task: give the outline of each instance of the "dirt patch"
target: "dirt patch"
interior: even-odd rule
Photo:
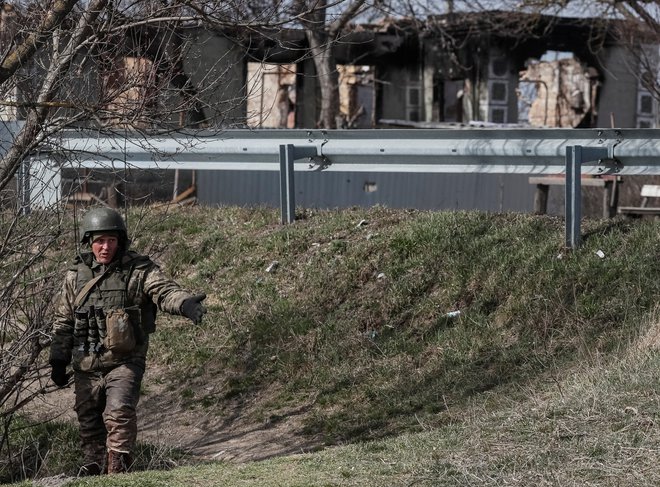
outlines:
[[[60,487],[65,485],[69,482],[76,479],[74,477],[70,477],[62,474],[57,476],[47,477],[33,481],[34,485],[37,487]]]
[[[138,408],[139,433],[137,440],[149,444],[181,449],[196,457],[207,459],[228,461],[238,463],[262,460],[271,457],[313,451],[322,447],[321,441],[305,435],[302,430],[303,417],[310,404],[303,404],[295,408],[276,411],[263,421],[248,420],[255,417],[254,410],[259,401],[255,398],[248,400],[233,399],[224,403],[220,414],[212,408],[191,407],[182,405],[179,392],[168,391],[148,370],[143,386],[148,392],[142,396]],[[77,422],[73,408],[74,400],[73,387],[69,386],[42,397],[30,405],[26,411],[38,420],[53,420]]]
[[[260,401],[234,399],[225,403],[221,415],[211,408],[187,408],[177,402],[176,393],[164,392],[162,385],[158,388],[152,385],[149,393],[142,398],[139,406],[140,440],[153,444],[162,444],[183,449],[198,457],[235,462],[244,462],[260,460],[276,456],[298,453],[315,450],[322,446],[320,442],[303,434],[302,427],[302,419],[309,406],[302,405],[295,409],[281,410],[264,421],[256,422],[245,418],[255,417],[252,413],[253,405]]]

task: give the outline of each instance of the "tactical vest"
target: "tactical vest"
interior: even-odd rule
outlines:
[[[74,332],[74,349],[84,354],[103,353],[103,340],[106,336],[106,314],[113,309],[125,309],[129,315],[138,346],[145,343],[148,334],[154,331],[156,310],[155,305],[149,300],[144,298],[142,291],[142,283],[137,279],[130,279],[136,269],[149,267],[152,262],[147,258],[129,251],[121,260],[121,263],[110,264],[111,268],[91,290],[79,307],[75,309]],[[90,253],[81,257],[75,268],[77,273],[76,282],[76,296],[80,293],[84,285],[105,269],[98,266],[95,274],[91,267]]]

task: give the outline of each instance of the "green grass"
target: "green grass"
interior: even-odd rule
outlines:
[[[397,486],[565,485],[646,486],[658,485],[660,474],[657,469],[659,452],[657,374],[660,364],[657,352],[648,348],[643,339],[612,363],[604,359],[574,367],[534,385],[518,385],[499,392],[475,396],[468,404],[443,411],[444,424],[432,426],[420,421],[421,432],[402,434],[378,441],[356,442],[318,452],[238,465],[220,463],[166,471],[142,472],[124,476],[74,482],[69,486],[203,486],[239,485],[244,486],[353,486],[376,487],[384,485]]]
[[[138,473],[124,477],[120,485],[250,485],[315,486],[446,485],[653,485],[657,483],[658,438],[657,344],[645,335],[656,329],[656,305],[660,287],[660,264],[656,256],[660,224],[654,221],[598,220],[583,222],[584,244],[574,252],[564,249],[563,220],[532,215],[409,211],[380,208],[304,212],[294,225],[280,226],[276,211],[262,208],[185,208],[133,215],[135,248],[153,254],[167,272],[189,289],[206,292],[209,312],[199,329],[178,318],[162,316],[151,342],[149,365],[167,373],[157,378],[183,406],[222,416],[225,401],[243,401],[253,406],[243,411],[243,420],[259,423],[276,412],[297,407],[302,398],[314,398],[303,416],[305,434],[333,447],[321,452],[240,465],[216,464],[187,469]],[[111,479],[98,479],[74,485],[114,485]]]
[[[223,377],[238,394],[253,394],[274,381],[284,384],[282,401],[300,390],[314,392],[320,405],[307,422],[309,434],[324,434],[330,442],[366,440],[416,428],[414,416],[441,409],[444,402],[454,404],[499,386],[532,380],[552,366],[572,363],[579,354],[595,354],[618,350],[630,340],[632,327],[651,310],[659,288],[657,260],[652,258],[658,233],[658,225],[635,222],[592,222],[586,226],[587,238],[577,253],[563,250],[563,224],[557,219],[519,215],[493,215],[471,212],[403,212],[378,209],[337,212],[317,212],[290,226],[277,226],[264,219],[262,227],[247,226],[251,210],[230,209],[228,219],[215,219],[214,231],[225,234],[223,249],[199,246],[206,258],[204,266],[214,266],[216,252],[222,255],[215,275],[199,277],[194,266],[188,272],[192,287],[202,287],[210,297],[209,325],[214,330],[207,341],[188,327],[169,328],[153,337],[153,359],[179,352],[172,368],[181,375],[219,363],[228,370]],[[189,234],[174,234],[168,250],[163,255],[166,268],[180,261],[180,242],[190,242]],[[446,312],[460,310],[459,318],[446,318]],[[272,261],[280,263],[272,273],[265,272]],[[211,214],[215,211],[196,209],[197,214]],[[605,252],[604,260],[596,256],[596,250]],[[219,379],[201,376],[202,381]]]

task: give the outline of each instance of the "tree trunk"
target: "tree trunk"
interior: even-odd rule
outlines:
[[[328,129],[338,128],[337,119],[339,115],[339,81],[335,58],[332,50],[333,42],[329,41],[325,33],[308,30],[306,32],[317,73],[317,77],[321,93],[321,109],[317,123],[318,127]]]

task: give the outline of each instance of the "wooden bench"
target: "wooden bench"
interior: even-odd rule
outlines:
[[[660,198],[660,185],[643,185],[640,192],[640,195],[642,199],[641,205],[637,207],[631,206],[618,207],[618,213],[621,214],[636,217],[640,217],[646,215],[660,215],[660,207],[647,206],[650,198]]]
[[[602,207],[602,213],[604,218],[609,218],[614,217],[617,212],[618,200],[618,185],[623,183],[622,177],[608,175],[599,177],[581,177],[581,186],[603,188]],[[539,214],[545,214],[547,211],[547,203],[549,190],[549,186],[566,184],[564,176],[538,176],[529,178],[529,184],[536,184],[536,189],[534,203],[534,213]]]

